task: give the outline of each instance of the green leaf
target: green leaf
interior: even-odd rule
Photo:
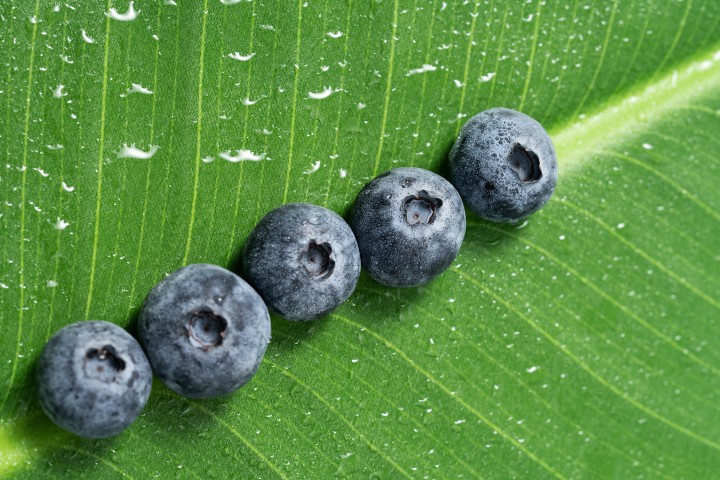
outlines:
[[[0,4],[2,69],[0,84],[0,194],[0,326],[0,475],[21,478],[335,478],[710,478],[720,472],[720,254],[720,160],[720,45],[717,38],[720,4],[714,1],[556,2],[330,1],[324,2],[136,1],[136,19],[122,22],[106,12],[128,12],[128,1],[60,3],[16,0]],[[157,382],[144,413],[131,428],[116,438],[94,442],[77,438],[52,425],[38,407],[33,384],[33,365],[48,337],[63,325],[83,319],[105,319],[130,328],[145,295],[165,274],[194,261],[234,266],[245,237],[263,214],[284,202],[309,201],[346,213],[359,189],[373,176],[395,166],[413,165],[443,172],[448,151],[464,119],[494,105],[518,109],[543,122],[556,143],[561,171],[557,192],[545,208],[517,227],[491,224],[470,216],[466,239],[455,266],[423,289],[385,289],[364,276],[351,300],[326,319],[298,326],[273,317],[273,338],[260,371],[248,386],[228,398],[200,402],[182,399]]]

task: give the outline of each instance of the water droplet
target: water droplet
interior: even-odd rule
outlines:
[[[333,93],[341,91],[340,89],[334,89],[330,87],[325,87],[322,91],[318,92],[309,92],[308,94],[308,98],[311,99],[324,99],[328,97]]]
[[[265,158],[266,154],[256,154],[249,150],[244,150],[235,150],[235,156],[229,151],[222,152],[218,155],[222,158],[232,163],[236,163],[242,161],[259,161]]]
[[[59,231],[63,230],[69,226],[69,223],[59,218],[57,218],[57,220],[54,225],[54,228]]]
[[[123,144],[121,148],[116,154],[118,159],[123,158],[148,159],[152,157],[156,153],[160,146],[154,145],[150,145],[149,151],[145,151],[136,147],[134,144],[129,146],[127,144]]]
[[[134,93],[149,94],[153,94],[153,92],[139,84],[133,83],[132,83],[130,88],[127,89],[126,93],[121,94],[120,97],[126,97],[131,94]]]
[[[58,86],[53,89],[53,97],[56,98],[61,98],[67,95],[67,93],[63,91],[65,86],[63,84],[59,84]]]
[[[485,75],[482,75],[480,78],[481,82],[487,82],[491,80],[496,74],[495,72],[490,72]]]
[[[90,44],[94,44],[95,42],[95,40],[87,34],[87,32],[83,29],[82,28],[81,33],[82,38],[86,43]]]
[[[434,66],[429,64],[424,64],[423,66],[419,68],[411,69],[406,75],[406,76],[410,76],[427,72],[437,71],[437,67]]]
[[[227,56],[232,59],[245,62],[249,60],[254,57],[256,53],[254,52],[250,53],[246,55],[243,55],[238,52],[233,52],[235,53],[228,54]]]
[[[310,169],[303,171],[303,174],[311,174],[320,169],[321,163],[320,161],[315,161],[317,162],[314,162]]]
[[[109,8],[111,9],[105,14],[112,19],[120,21],[131,21],[136,19],[139,12],[134,9],[134,2],[130,0],[129,4],[128,9],[125,13],[120,13],[114,8]]]

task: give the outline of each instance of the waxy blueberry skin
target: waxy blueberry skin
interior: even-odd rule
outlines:
[[[555,149],[549,136],[539,123],[527,115],[505,108],[495,108],[478,113],[465,123],[450,153],[450,179],[470,209],[480,217],[492,221],[514,223],[540,209],[549,199],[554,191],[557,181],[557,163]]]
[[[38,362],[36,374],[38,396],[41,407],[51,420],[59,426],[79,436],[90,438],[103,438],[117,435],[128,427],[137,417],[147,402],[152,387],[152,372],[146,357],[137,341],[123,329],[114,324],[103,321],[85,321],[66,326],[53,335],[43,349]]]
[[[358,242],[363,267],[377,281],[390,287],[410,287],[425,284],[448,268],[456,257],[462,244],[466,227],[465,213],[461,198],[453,186],[441,176],[421,168],[396,168],[374,179],[361,190],[351,213],[350,224]]]
[[[173,391],[190,398],[202,398],[215,397],[232,393],[251,379],[258,369],[270,338],[270,319],[266,306],[255,290],[236,274],[218,266],[206,264],[192,264],[175,271],[154,287],[144,302],[139,318],[139,336],[154,372]]]
[[[266,214],[249,236],[243,253],[243,265],[244,275],[263,297],[269,308],[290,321],[309,321],[327,314],[347,299],[355,289],[359,278],[361,264],[357,243],[350,227],[339,215],[323,207],[305,203],[295,203],[284,205]]]

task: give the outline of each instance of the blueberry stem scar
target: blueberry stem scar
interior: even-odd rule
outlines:
[[[323,280],[329,277],[332,273],[336,262],[331,257],[332,251],[332,247],[327,241],[319,244],[313,239],[309,242],[307,250],[301,253],[300,261],[309,275],[318,279]]]
[[[226,335],[227,321],[222,317],[210,311],[203,310],[193,313],[187,326],[188,339],[193,346],[207,350],[222,344],[223,339]]]
[[[511,169],[515,172],[522,183],[526,184],[538,181],[542,176],[539,159],[536,153],[526,148],[519,144],[515,144],[507,160],[507,162]]]
[[[85,363],[84,367],[88,375],[108,383],[114,382],[117,373],[125,369],[126,363],[118,354],[112,345],[106,345],[100,348],[92,348],[87,351],[85,357]]]
[[[438,209],[442,206],[442,200],[438,198],[432,198],[427,191],[423,190],[416,195],[412,195],[405,198],[401,208],[404,212],[405,220],[408,225],[427,224],[432,224],[435,220]]]

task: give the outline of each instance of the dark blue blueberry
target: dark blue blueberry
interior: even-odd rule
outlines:
[[[182,395],[193,398],[215,397],[231,393],[249,381],[258,369],[270,338],[270,321],[267,309],[259,295],[242,279],[230,271],[215,265],[193,264],[176,271],[163,280],[150,292],[140,312],[139,325],[140,338],[154,372],[169,388]]]
[[[284,205],[268,213],[259,223],[248,238],[243,254],[244,275],[262,296],[270,308],[290,321],[307,321],[323,316],[344,302],[355,289],[360,274],[360,258],[356,241],[349,226],[339,215],[323,207],[302,203]]]
[[[494,108],[477,114],[465,123],[455,144],[450,153],[450,179],[470,209],[482,218],[494,221],[513,223],[538,210],[548,201],[555,188],[557,180],[557,163],[555,150],[551,140],[541,125],[529,116],[513,110],[502,108]]]
[[[40,404],[50,419],[59,426],[77,435],[89,438],[103,438],[116,435],[126,429],[137,417],[147,402],[151,390],[152,376],[150,365],[138,342],[123,329],[106,321],[89,321],[75,323],[62,328],[48,341],[40,357],[37,369],[37,385]]]
[[[410,287],[424,284],[442,273],[455,259],[461,246],[466,226],[465,214],[461,198],[453,186],[441,176],[421,168],[396,168],[376,178],[362,189],[352,211],[350,223],[358,242],[363,266],[370,275],[380,283],[394,287]]]

